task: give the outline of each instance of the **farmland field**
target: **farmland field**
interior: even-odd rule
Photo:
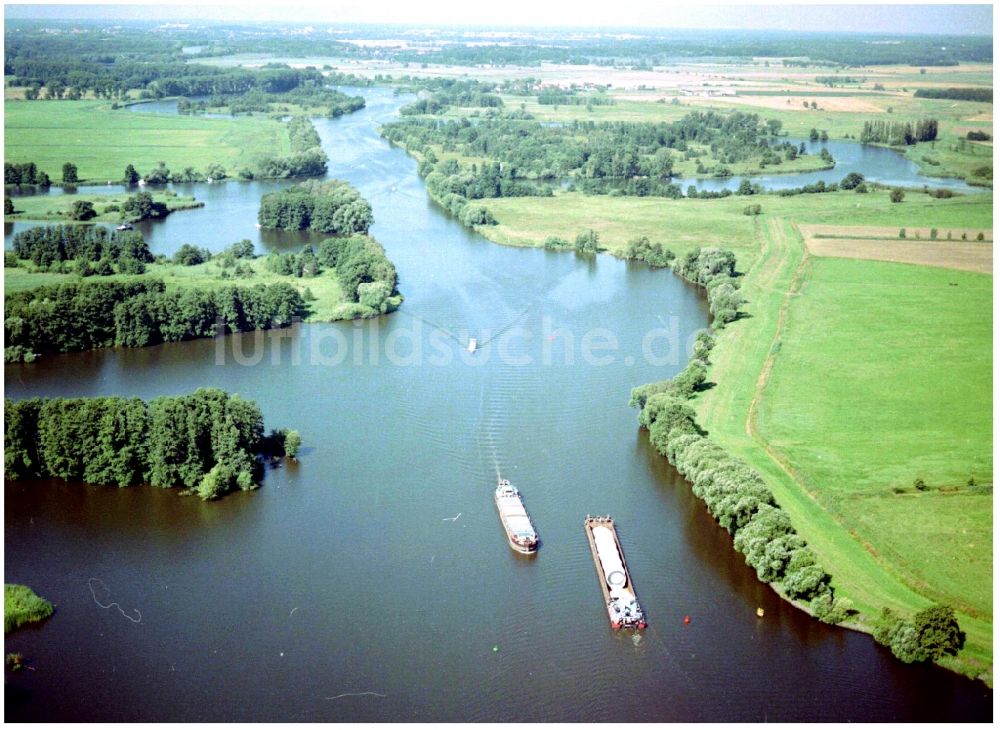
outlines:
[[[935,228],[892,228],[853,226],[811,226],[801,225],[800,229],[810,254],[817,256],[875,260],[915,264],[992,274],[993,257],[992,231],[961,229],[939,230]],[[984,240],[977,240],[980,235]]]

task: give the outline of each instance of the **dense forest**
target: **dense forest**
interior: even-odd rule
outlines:
[[[320,246],[318,258],[321,265],[335,267],[342,290],[347,298],[361,307],[361,315],[368,314],[363,310],[367,308],[377,313],[384,313],[397,307],[400,301],[397,290],[397,273],[395,267],[386,255],[382,246],[369,236],[351,236],[344,238],[328,239]]]
[[[694,160],[697,175],[731,177],[730,164],[751,162],[758,170],[796,158],[805,148],[773,137],[781,132],[781,122],[739,112],[722,114],[712,111],[691,113],[674,123],[572,122],[556,127],[503,117],[464,120],[407,119],[382,126],[382,135],[421,157],[419,170],[433,199],[471,226],[495,222],[483,206],[468,207],[468,200],[498,197],[551,196],[553,182],[572,178],[570,188],[592,194],[654,195],[675,198],[683,196],[682,189],[671,181],[677,161]],[[461,162],[451,155],[486,159],[480,163]],[[824,149],[823,160],[832,167],[833,160]]]
[[[99,273],[141,274],[154,258],[141,233],[137,231],[116,231],[100,226],[59,225],[29,228],[14,235],[11,248],[17,259],[29,261],[40,270],[64,273],[73,270],[84,275]]]
[[[496,84],[474,80],[438,78],[414,79],[407,77],[396,82],[397,89],[401,91],[420,91],[421,98],[401,108],[400,114],[406,116],[420,114],[438,114],[452,106],[500,109],[503,105],[503,101],[495,92]]]
[[[286,326],[303,313],[304,302],[298,291],[287,283],[247,286],[220,286],[212,290],[190,288],[167,290],[162,281],[138,278],[124,281],[98,281],[64,283],[5,294],[5,362],[33,361],[40,354],[78,351],[114,346],[137,347],[213,336],[217,334]]]
[[[379,243],[364,234],[323,240],[317,251],[309,244],[299,252],[270,252],[263,263],[273,273],[300,278],[314,278],[332,269],[347,301],[338,312],[342,318],[369,317],[393,311],[403,302],[397,290],[397,274],[394,266]]]
[[[36,398],[15,402],[5,398],[5,477],[13,480],[50,477],[99,485],[129,486],[146,483],[161,487],[186,487],[204,499],[213,499],[232,489],[255,489],[261,476],[257,457],[265,448],[282,447],[278,433],[265,440],[262,412],[254,402],[218,389],[202,388],[187,396],[158,397],[148,403],[136,398],[106,397],[84,398]]]
[[[556,127],[504,118],[482,119],[474,124],[469,120],[408,119],[383,125],[382,133],[389,141],[424,155],[431,146],[466,156],[488,158],[499,163],[514,178],[556,179],[571,176],[590,178],[626,178],[642,176],[662,180],[671,178],[676,154],[690,160],[709,156],[720,160],[716,173],[725,176],[725,165],[752,159],[761,161],[765,167],[799,155],[798,148],[786,142],[771,142],[772,137],[781,131],[781,122],[776,120],[763,121],[758,115],[740,112],[724,113],[709,111],[690,113],[678,121],[669,123],[598,122],[575,121]],[[454,167],[455,161],[441,163]]]
[[[372,208],[349,183],[339,180],[309,180],[280,191],[266,194],[262,197],[258,213],[258,221],[263,228],[289,230],[310,230],[337,235],[366,234],[372,222]]]
[[[21,163],[16,163],[4,162],[5,178],[5,185],[18,186],[35,186],[43,188],[48,188],[52,185],[50,177],[46,172],[39,170],[35,162]]]
[[[268,92],[256,89],[237,94],[214,93],[206,99],[193,101],[183,96],[178,102],[178,112],[182,114],[194,114],[224,108],[231,114],[268,113],[284,111],[293,105],[314,110],[321,110],[326,116],[334,118],[365,108],[365,99],[360,96],[350,96],[339,91],[318,84],[306,86],[300,86],[284,92]]]
[[[116,34],[98,31],[67,34],[8,32],[5,36],[4,75],[9,82],[35,89],[45,88],[46,99],[74,99],[88,93],[107,99],[122,99],[127,91],[139,90],[141,98],[160,98],[168,96],[237,95],[255,91],[270,94],[312,89],[321,90],[325,82],[322,73],[315,68],[293,69],[283,64],[270,64],[258,70],[189,63],[177,47],[160,36],[130,32]]]
[[[930,119],[915,122],[885,121],[868,121],[864,123],[860,139],[861,143],[880,143],[899,146],[912,144],[925,141],[933,141],[937,138],[938,128],[938,120]]]
[[[537,94],[537,100],[540,105],[549,105],[556,106],[563,105],[590,106],[615,105],[615,100],[604,92],[587,95],[580,95],[576,89],[566,89],[555,87],[547,87],[539,90]]]
[[[946,88],[920,88],[915,91],[914,96],[920,98],[945,99],[979,102],[992,103],[993,99],[993,93],[991,88],[973,88],[950,87]]]

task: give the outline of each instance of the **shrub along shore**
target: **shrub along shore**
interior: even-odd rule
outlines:
[[[51,603],[38,595],[28,586],[16,584],[5,584],[4,591],[4,630],[6,634],[26,623],[42,621],[52,615],[53,607]]]
[[[715,341],[714,330],[699,333],[690,363],[675,378],[634,388],[629,405],[640,408],[639,423],[648,430],[650,442],[692,485],[692,493],[704,501],[714,519],[733,536],[733,546],[755,570],[760,581],[769,583],[778,593],[825,623],[840,624],[857,614],[849,600],[835,595],[831,580],[804,539],[796,531],[788,514],[781,508],[759,472],[712,441],[697,422],[694,410],[688,403],[703,386]],[[876,641],[890,648],[896,657],[907,663],[934,660],[957,654],[966,642],[952,607],[939,604],[918,612],[911,620],[885,607],[872,632]],[[699,248],[674,262],[674,273],[706,289],[716,328],[739,318],[740,276],[735,269],[735,254],[716,248]]]
[[[693,493],[703,501],[714,518],[732,535],[734,548],[745,556],[747,564],[754,568],[760,580],[770,584],[788,599],[808,604],[811,614],[828,623],[842,623],[853,610],[849,601],[834,595],[829,576],[819,564],[815,554],[798,534],[758,472],[714,443],[697,423],[694,410],[687,403],[704,384],[711,351],[714,344],[714,333],[707,331],[699,334],[693,357],[685,369],[674,378],[633,388],[630,405],[640,408],[639,423],[649,431],[650,443],[691,482]],[[706,289],[716,326],[722,326],[738,317],[740,277],[735,270],[736,257],[732,252],[714,248],[702,248],[690,252],[674,264],[674,271],[684,278]]]

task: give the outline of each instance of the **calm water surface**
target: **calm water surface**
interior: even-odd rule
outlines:
[[[787,605],[760,583],[676,473],[649,447],[626,403],[630,387],[678,372],[691,336],[709,320],[702,296],[673,276],[617,261],[495,246],[467,231],[429,202],[410,158],[378,139],[376,128],[401,102],[386,92],[364,89],[369,108],[343,119],[318,123],[334,176],[350,180],[375,207],[374,233],[397,265],[406,302],[399,312],[377,321],[320,325],[134,350],[108,350],[45,358],[36,364],[5,366],[6,391],[11,397],[181,394],[205,385],[225,388],[258,400],[268,427],[298,427],[306,443],[299,460],[268,471],[261,489],[209,504],[150,487],[116,489],[46,481],[5,484],[5,581],[27,583],[57,605],[52,619],[8,636],[6,648],[29,656],[35,671],[7,676],[7,720],[562,721],[990,719],[992,693],[983,686],[931,667],[906,667],[864,635],[823,626]],[[206,209],[175,214],[147,230],[155,250],[169,252],[185,241],[218,249],[245,236],[271,248],[290,243],[261,239],[252,225],[262,185],[196,185]],[[615,634],[609,627],[581,521],[587,513],[613,514],[650,628],[641,634]],[[520,487],[543,543],[537,557],[516,556],[507,546],[491,500],[498,472]],[[486,344],[472,357],[463,349],[469,335]]]

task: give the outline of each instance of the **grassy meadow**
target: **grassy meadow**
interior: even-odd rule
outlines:
[[[478,232],[497,243],[522,246],[540,246],[548,236],[558,236],[569,240],[591,228],[599,234],[601,244],[618,255],[629,239],[640,235],[664,243],[679,255],[700,246],[723,246],[736,251],[740,267],[746,269],[758,254],[760,245],[754,233],[759,225],[756,217],[744,215],[743,211],[749,203],[761,204],[764,216],[780,216],[803,222],[833,224],[938,227],[941,239],[946,238],[948,228],[992,228],[992,198],[986,194],[937,199],[922,193],[908,193],[902,203],[892,204],[886,191],[864,193],[842,192],[782,197],[776,195],[732,196],[722,199],[690,199],[675,200],[651,197],[609,196],[590,196],[580,193],[563,193],[547,198],[502,198],[483,201],[498,221],[498,225],[478,227]]]
[[[992,485],[992,276],[896,263],[810,257],[796,297],[792,299],[778,342],[780,349],[763,392],[758,413],[760,435],[780,454],[809,492],[898,573],[971,614],[986,618],[992,616],[992,495],[966,483]],[[918,478],[927,484],[926,492],[913,488]]]
[[[260,116],[225,119],[173,115],[136,113],[125,108],[113,109],[110,102],[91,100],[61,101],[8,101],[4,106],[4,126],[5,162],[34,162],[56,182],[61,179],[62,165],[67,162],[77,164],[80,182],[120,181],[129,163],[142,175],[155,168],[161,160],[174,172],[190,166],[202,172],[212,163],[221,164],[231,176],[241,167],[264,155],[288,154],[290,149],[287,132],[283,123]]]
[[[93,203],[95,210],[98,214],[96,218],[89,219],[86,223],[101,222],[118,222],[125,219],[120,211],[107,208],[121,207],[133,193],[122,193],[104,195],[82,194],[59,194],[20,196],[12,198],[16,213],[5,215],[5,221],[29,220],[36,221],[57,221],[67,223],[79,223],[68,218],[68,214],[77,200],[85,200]],[[200,207],[205,204],[190,196],[181,196],[164,192],[151,192],[154,202],[165,204],[170,212]]]
[[[983,584],[982,555],[976,565],[962,563],[947,541],[936,541],[947,553],[926,566],[927,552],[907,549],[930,535],[918,531],[933,524],[934,535],[955,535],[971,526],[991,530],[991,502],[975,502],[982,512],[951,523],[956,511],[935,512],[932,497],[919,506],[919,520],[914,519],[912,501],[880,502],[880,513],[863,515],[865,536],[828,506],[831,500],[850,501],[854,473],[842,471],[820,496],[802,478],[784,451],[774,448],[760,429],[770,426],[771,402],[770,374],[791,356],[785,344],[784,326],[802,296],[800,291],[808,266],[802,241],[789,219],[772,219],[762,226],[759,255],[748,269],[743,286],[748,317],[723,329],[713,353],[709,379],[718,385],[699,396],[696,406],[702,424],[719,444],[748,461],[762,473],[780,505],[790,514],[797,529],[819,556],[839,593],[849,598],[863,615],[859,628],[870,630],[875,616],[886,606],[910,615],[940,599],[955,605],[962,628],[968,636],[964,650],[955,658],[944,658],[941,663],[957,671],[992,682],[992,616],[964,610],[966,593],[942,592],[942,585],[979,584],[970,590],[981,596],[993,590],[990,583]],[[836,427],[817,418],[802,426],[814,443],[825,443]],[[886,448],[875,454],[876,463],[868,466],[888,469],[899,462]],[[864,437],[878,444],[888,435],[862,424]],[[938,439],[962,440],[964,435],[940,430]],[[802,398],[815,402],[805,383],[796,383]],[[868,357],[872,372],[885,372],[885,364]],[[923,271],[921,267],[859,261],[862,265],[901,266]],[[990,400],[990,394],[971,392],[965,398]],[[908,323],[906,330],[918,341],[922,334]],[[897,557],[905,555],[906,571],[899,571]],[[968,467],[961,458],[952,465],[957,471]],[[887,289],[882,292],[886,298],[904,294]],[[823,362],[821,376],[837,363]],[[945,276],[977,276],[944,270]],[[851,454],[840,453],[837,458],[851,460]],[[877,532],[879,536],[874,543],[866,539]],[[896,496],[886,484],[886,496]],[[879,310],[889,309],[884,301]]]

